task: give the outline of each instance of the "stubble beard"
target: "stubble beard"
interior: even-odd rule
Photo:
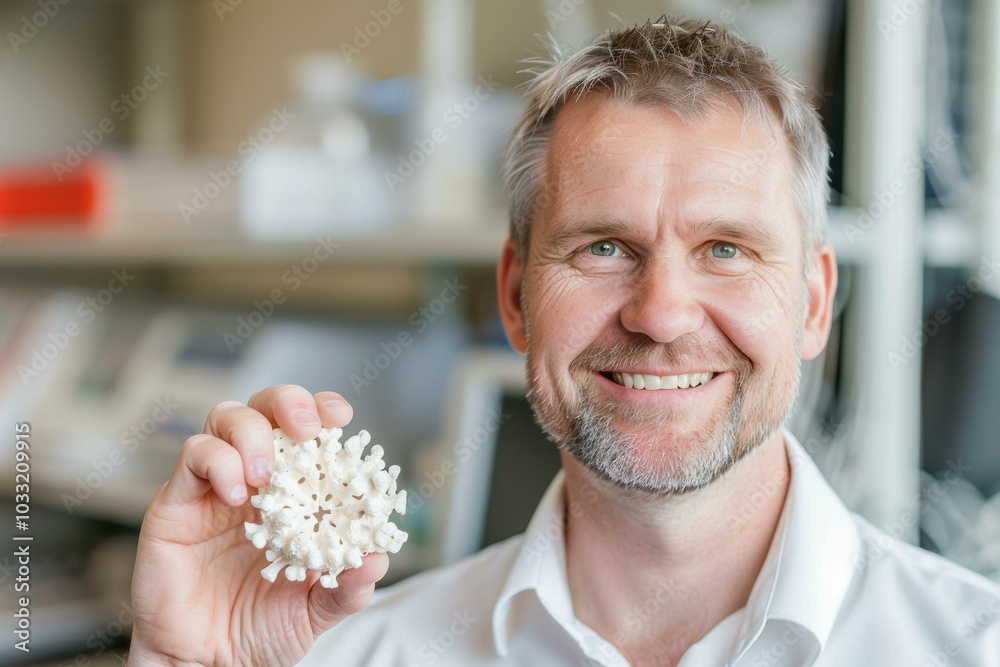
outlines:
[[[787,418],[798,389],[801,363],[799,355],[793,379],[767,381],[756,376],[751,360],[734,348],[718,345],[698,346],[694,340],[661,345],[642,336],[609,345],[595,342],[569,365],[570,378],[576,377],[577,401],[565,395],[567,390],[546,391],[530,341],[527,348],[528,399],[540,426],[559,448],[566,451],[597,476],[620,488],[660,495],[683,494],[710,485],[774,435]],[[687,433],[677,433],[673,415],[667,411],[601,402],[595,395],[593,372],[653,360],[696,359],[723,359],[735,378],[732,399],[712,411],[703,428]],[[642,442],[637,434],[640,430],[650,434]]]

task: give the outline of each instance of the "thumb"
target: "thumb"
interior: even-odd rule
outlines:
[[[339,587],[332,589],[325,589],[317,580],[309,591],[308,611],[314,635],[318,636],[336,625],[349,616],[362,610],[369,604],[374,591],[374,584],[383,578],[388,568],[388,556],[383,553],[374,553],[364,557],[361,567],[341,572],[337,579]]]

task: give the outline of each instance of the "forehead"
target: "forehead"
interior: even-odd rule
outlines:
[[[624,216],[639,225],[644,220],[659,223],[701,222],[713,218],[767,220],[779,226],[798,224],[791,187],[791,160],[786,140],[776,122],[763,125],[730,108],[721,106],[687,122],[664,106],[624,105],[601,93],[591,93],[562,107],[556,117],[546,160],[546,192],[543,219]]]

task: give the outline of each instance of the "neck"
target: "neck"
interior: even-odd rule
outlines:
[[[568,575],[577,617],[619,648],[632,664],[675,664],[688,648],[725,617],[744,607],[768,552],[783,507],[790,473],[783,435],[780,431],[709,486],[686,494],[662,496],[618,488],[592,474],[570,456],[563,454],[567,508],[566,545]]]

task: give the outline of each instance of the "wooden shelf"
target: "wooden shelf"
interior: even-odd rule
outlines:
[[[156,239],[7,239],[0,243],[0,263],[10,266],[49,266],[78,267],[126,264],[131,266],[158,264],[183,266],[223,264],[227,265],[292,264],[311,256],[318,244],[313,240],[274,242],[242,238],[222,239],[185,238],[179,235],[172,238]],[[345,264],[401,264],[432,265],[439,264],[487,266],[497,263],[507,230],[498,226],[486,230],[426,231],[405,231],[364,236],[359,235],[341,236],[329,233],[329,240],[339,244],[330,262]]]
[[[312,254],[317,245],[315,240],[278,241],[255,240],[239,236],[238,231],[228,231],[207,237],[184,235],[184,229],[177,233],[141,239],[121,235],[98,239],[32,238],[8,238],[0,240],[0,264],[15,267],[88,267],[117,265],[216,266],[284,265],[298,262]],[[338,236],[334,231],[328,235],[330,240],[340,244],[329,263],[336,265],[455,265],[487,268],[495,265],[507,234],[503,213],[495,212],[487,218],[495,222],[481,229],[409,229],[363,235],[356,232]],[[976,246],[973,225],[965,214],[953,211],[928,211],[925,256],[929,266],[965,266],[974,255]],[[859,211],[844,207],[831,207],[829,237],[842,264],[858,265],[869,261],[872,251],[869,234],[859,222]],[[233,230],[238,226],[231,222],[222,229]]]

